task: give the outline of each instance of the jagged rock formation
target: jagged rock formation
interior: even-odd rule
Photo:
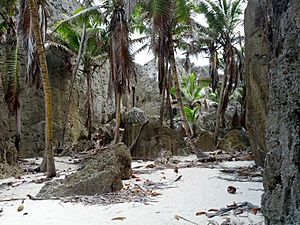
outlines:
[[[256,86],[259,94],[257,95],[247,89],[249,97],[256,100],[256,103],[268,108],[260,113],[261,117],[257,117],[255,113],[248,109],[248,117],[259,118],[267,118],[264,123],[265,127],[265,150],[268,152],[265,161],[264,184],[265,192],[262,198],[262,209],[266,219],[265,223],[268,225],[293,225],[300,224],[300,213],[299,209],[300,195],[300,78],[300,2],[297,0],[266,0],[262,1],[254,0],[250,0],[248,6],[246,17],[246,29],[248,57],[256,58],[258,62],[256,65],[248,61],[247,75],[250,82],[247,84]],[[260,133],[250,132],[252,146],[257,135],[261,140],[263,137],[263,129]],[[267,79],[268,92],[263,90]],[[259,76],[253,79],[254,72]],[[258,129],[260,124],[253,124]],[[265,104],[260,103],[262,98]],[[262,53],[265,53],[264,58]],[[257,84],[259,80],[260,85]]]

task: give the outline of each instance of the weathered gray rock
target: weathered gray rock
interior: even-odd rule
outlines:
[[[248,22],[251,26],[246,27],[246,32],[248,39],[248,57],[250,52],[254,53],[256,48],[258,52],[256,59],[262,59],[261,50],[266,49],[263,64],[259,63],[254,65],[252,71],[256,68],[257,74],[263,74],[267,71],[267,77],[260,76],[255,79],[248,74],[250,81],[249,85],[257,86],[257,83],[264,84],[266,77],[268,81],[267,85],[259,86],[258,90],[258,98],[253,98],[255,104],[267,107],[260,100],[268,101],[268,108],[262,112],[267,112],[267,123],[265,123],[265,128],[266,135],[265,139],[267,156],[266,156],[264,176],[264,186],[265,192],[262,197],[262,211],[266,218],[265,225],[293,225],[300,224],[300,212],[299,208],[300,198],[300,88],[300,26],[299,22],[300,14],[300,2],[297,0],[268,0],[258,1],[250,0],[246,16]],[[250,136],[261,136],[260,125],[252,119],[253,127],[257,129],[257,133],[252,132]],[[248,112],[252,118],[258,118],[265,113],[256,115],[250,110]],[[252,49],[249,43],[252,37]],[[258,35],[255,41],[254,34]],[[265,90],[268,90],[266,99]],[[247,95],[254,95],[248,92]],[[268,89],[263,89],[263,87],[268,87]],[[262,141],[257,143],[261,145]]]
[[[201,131],[199,135],[197,137],[194,143],[195,143],[195,146],[202,151],[212,151],[216,150],[216,147],[214,141],[214,134],[212,132],[206,131]]]
[[[129,179],[132,174],[131,163],[131,158],[128,150],[126,146],[122,143],[112,146],[102,153],[95,159],[90,160],[84,167],[83,169],[75,173],[68,176],[65,180],[53,182],[48,182],[42,189],[37,196],[39,197],[47,198],[52,197],[64,197],[78,195],[92,195],[116,191],[122,189],[122,179]]]
[[[246,126],[249,133],[249,137],[255,160],[258,165],[263,166],[267,151],[266,144],[266,127],[268,108],[267,104],[268,100],[268,64],[270,60],[268,55],[270,46],[266,31],[268,30],[267,24],[266,1],[252,0],[248,2],[248,5],[245,14],[245,33],[246,37],[245,50],[246,57],[245,66],[246,92]]]
[[[218,149],[224,150],[225,151],[230,152],[238,150],[246,150],[249,146],[250,145],[248,136],[245,130],[243,129],[232,129],[222,138],[219,141],[218,145]]]
[[[138,65],[137,68],[137,82],[135,85],[135,107],[137,107],[141,109],[147,114],[151,116],[154,116],[159,115],[160,103],[160,97],[157,78],[157,69],[156,64],[152,61],[142,66]],[[130,99],[131,103],[130,105],[132,108],[132,96],[131,94]],[[128,109],[130,108],[129,106]]]
[[[153,159],[159,157],[165,157],[173,155],[181,155],[186,153],[186,145],[184,141],[183,136],[179,133],[161,124],[153,118],[147,116],[141,109],[134,108],[126,114],[125,123],[125,129],[123,139],[124,143],[128,146],[130,146],[136,138],[143,123],[148,120],[149,122],[145,124],[135,145],[131,149],[131,153],[132,157],[145,158]]]

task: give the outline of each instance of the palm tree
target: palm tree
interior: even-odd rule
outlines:
[[[109,57],[111,70],[110,75],[110,86],[114,91],[115,98],[116,124],[114,142],[117,143],[120,141],[120,137],[119,130],[121,118],[121,97],[125,94],[127,87],[129,91],[130,83],[130,79],[134,74],[134,66],[131,54],[130,55],[129,37],[129,33],[127,25],[127,20],[124,8],[124,2],[121,0],[117,0],[113,2],[113,10],[109,27]]]
[[[203,33],[208,34],[211,39],[209,47],[211,65],[210,65],[213,84],[213,89],[215,90],[217,83],[216,75],[218,67],[217,64],[218,60],[217,51],[221,48],[224,65],[224,75],[220,93],[220,99],[217,111],[216,124],[214,136],[215,144],[217,143],[220,126],[225,126],[225,121],[224,116],[229,100],[230,93],[236,88],[238,81],[241,72],[238,65],[240,62],[241,57],[238,57],[238,50],[234,47],[239,41],[236,30],[237,26],[241,23],[242,7],[242,0],[223,1],[209,0],[201,1],[198,7],[200,13],[202,13],[205,17],[208,27],[201,26]]]
[[[52,177],[56,176],[56,172],[52,147],[52,101],[51,88],[49,82],[49,76],[44,45],[47,16],[47,4],[46,0],[34,1],[36,0],[21,0],[20,9],[20,17],[19,26],[22,38],[20,39],[27,54],[26,61],[27,59],[27,72],[28,80],[38,81],[41,74],[45,103],[45,148],[43,160],[39,168],[42,171],[47,171],[47,177]]]
[[[193,1],[173,0],[169,0],[165,1],[161,0],[152,0],[150,1],[140,1],[136,20],[139,21],[139,17],[143,19],[135,28],[137,28],[143,32],[149,32],[150,41],[149,44],[154,53],[157,58],[158,64],[158,76],[161,99],[160,122],[162,123],[164,118],[165,100],[165,95],[169,96],[171,85],[169,81],[173,81],[176,88],[176,97],[177,99],[183,127],[188,137],[192,135],[188,125],[184,112],[180,94],[180,88],[178,74],[175,57],[175,51],[178,46],[180,41],[183,36],[190,32],[193,22],[192,18],[193,8]]]
[[[78,54],[75,68],[74,68],[67,101],[65,105],[62,128],[60,144],[59,148],[63,149],[66,129],[66,125],[68,120],[69,106],[71,100],[73,88],[77,73],[78,68],[81,63],[83,64],[83,73],[86,78],[87,82],[86,102],[85,105],[87,115],[85,124],[88,131],[88,139],[91,139],[92,127],[92,91],[91,87],[92,79],[91,79],[95,69],[99,67],[98,62],[100,61],[104,61],[107,54],[107,44],[108,46],[107,29],[100,27],[103,23],[103,19],[98,10],[93,7],[86,9],[82,7],[74,12],[72,18],[59,23],[59,26],[56,30],[56,34],[53,34],[55,41],[59,42],[59,46],[62,45],[74,53]]]
[[[199,157],[206,157],[207,155],[198,150],[193,143],[192,138],[192,132],[185,115],[184,109],[180,93],[181,93],[180,88],[177,67],[175,57],[175,51],[181,44],[182,39],[189,36],[194,25],[192,17],[194,6],[194,2],[189,0],[152,0],[148,1],[140,1],[138,5],[137,17],[141,17],[143,20],[136,27],[140,29],[144,32],[150,31],[150,47],[153,51],[158,61],[158,73],[159,87],[161,95],[161,99],[160,122],[162,123],[164,115],[165,101],[165,97],[167,94],[167,100],[170,93],[171,83],[174,82],[180,115],[182,123],[187,139],[188,144],[195,153],[196,151]]]

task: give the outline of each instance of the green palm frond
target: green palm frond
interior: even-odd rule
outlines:
[[[176,0],[176,17],[177,23],[189,23],[189,21],[191,17],[191,10],[189,2],[185,0]]]
[[[7,105],[9,111],[12,112],[16,112],[17,110],[20,106],[20,99],[19,101],[20,94],[19,73],[19,61],[18,44],[17,47],[11,51],[8,55],[4,66],[5,68],[5,76],[3,80],[4,90],[5,95],[4,96],[6,105]]]
[[[196,121],[199,115],[198,113],[199,109],[199,107],[198,106],[193,108],[194,109],[185,106],[184,108],[184,112],[188,121],[190,124],[194,124]]]
[[[56,26],[52,34],[62,25],[66,23],[78,23],[82,25],[86,20],[88,18],[95,18],[95,20],[101,21],[105,21],[106,19],[105,15],[100,11],[99,11],[102,6],[102,5],[98,6],[94,6],[87,8],[85,8],[81,7],[74,11],[74,12],[72,16],[59,22]]]
[[[78,52],[80,44],[80,40],[81,36],[77,28],[70,24],[66,23],[63,24],[62,23],[58,29],[57,28],[57,33],[55,36],[58,40],[59,41],[70,49],[74,52]]]

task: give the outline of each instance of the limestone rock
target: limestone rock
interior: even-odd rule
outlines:
[[[246,16],[246,57],[248,61],[246,67],[248,106],[248,120],[251,145],[258,146],[253,152],[263,160],[263,154],[259,154],[268,152],[265,160],[264,181],[263,180],[265,192],[262,197],[262,211],[265,217],[265,225],[293,225],[300,224],[300,213],[299,209],[300,195],[300,84],[300,28],[299,24],[300,12],[300,5],[299,0],[265,0],[261,1],[251,0],[248,4]]]
[[[55,196],[58,197],[62,197],[78,195],[92,195],[99,194],[107,192],[111,192],[119,190],[123,187],[122,183],[122,179],[128,179],[132,175],[131,162],[131,158],[128,150],[124,144],[120,143],[112,146],[102,153],[95,159],[90,160],[84,167],[83,169],[73,174],[69,175],[66,179],[59,182],[48,182],[41,190],[38,195],[40,197],[47,198]]]
[[[139,109],[134,108],[126,114],[125,122],[125,128],[123,140],[126,145],[129,146],[133,143],[143,123],[147,120],[150,121],[143,128],[138,139],[136,143],[131,150],[131,154],[133,157],[154,159],[158,157],[185,154],[185,150],[186,146],[182,136],[177,132],[161,124],[153,118],[147,116],[143,111]]]
[[[212,151],[216,150],[216,147],[214,143],[214,134],[212,132],[206,131],[201,131],[199,135],[197,137],[195,142],[195,146],[199,149],[203,151]]]
[[[245,130],[243,129],[232,129],[226,134],[224,138],[220,139],[218,145],[218,149],[220,149],[229,152],[237,150],[246,150],[249,146],[250,145],[248,136]]]
[[[270,44],[268,39],[268,35],[266,32],[268,28],[267,21],[267,14],[265,11],[266,5],[266,1],[252,0],[248,2],[248,5],[245,14],[245,53],[246,57],[245,64],[246,93],[246,126],[249,133],[249,137],[255,160],[258,165],[263,166],[267,151],[266,144],[266,125],[268,109],[267,105],[268,99],[268,64],[270,60],[268,56]]]

